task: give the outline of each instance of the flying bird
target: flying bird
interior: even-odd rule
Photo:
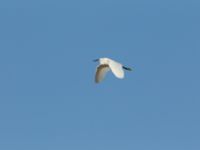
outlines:
[[[95,77],[95,81],[96,83],[100,83],[104,78],[107,72],[111,70],[112,72],[117,78],[122,79],[124,78],[124,71],[123,69],[130,71],[133,69],[124,66],[120,63],[109,58],[99,58],[94,60],[95,62],[99,61],[100,65],[98,66],[97,67]]]

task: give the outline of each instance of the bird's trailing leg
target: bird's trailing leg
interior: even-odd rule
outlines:
[[[132,71],[132,69],[127,67],[123,66],[123,69],[130,71]]]

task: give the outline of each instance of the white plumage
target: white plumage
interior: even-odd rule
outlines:
[[[99,61],[100,65],[97,67],[95,77],[95,82],[97,83],[101,82],[104,78],[107,72],[111,70],[112,72],[117,78],[122,79],[124,78],[124,72],[123,68],[124,69],[131,71],[131,69],[123,66],[123,65],[118,62],[115,61],[109,58],[100,58],[93,61]]]

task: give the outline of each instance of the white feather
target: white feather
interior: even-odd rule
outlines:
[[[102,81],[107,73],[110,69],[108,65],[102,64],[103,65],[99,65],[97,68],[95,78],[95,82],[98,83]]]
[[[115,61],[111,60],[109,62],[109,66],[113,73],[116,77],[121,79],[124,78],[124,71],[122,67],[122,64],[119,63]]]
[[[101,82],[104,78],[107,72],[111,70],[112,72],[117,78],[122,79],[124,78],[124,74],[123,65],[109,58],[102,58],[98,59],[100,64],[97,68],[95,78],[95,82],[97,83]]]

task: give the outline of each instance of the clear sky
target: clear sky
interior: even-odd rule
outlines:
[[[194,0],[98,0],[1,0],[0,5],[0,150],[7,150],[141,150],[200,150],[200,0]],[[96,65],[92,60],[100,57],[109,57],[121,62],[126,66],[135,68],[133,72],[126,72],[126,78],[122,80],[116,79],[110,72],[102,84],[94,84],[94,76]]]

